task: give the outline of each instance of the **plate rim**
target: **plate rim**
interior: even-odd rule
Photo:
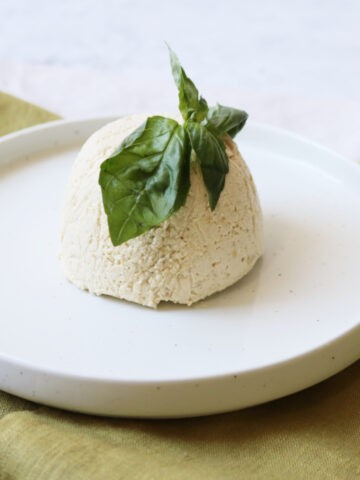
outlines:
[[[45,130],[50,130],[65,126],[71,126],[75,127],[81,125],[89,123],[103,123],[103,125],[121,118],[125,116],[123,113],[118,115],[105,115],[85,117],[62,118],[49,121],[28,127],[0,136],[0,144],[15,140],[19,137],[32,135],[34,133]],[[246,124],[246,130],[253,129],[266,131],[277,135],[286,136],[290,139],[323,151],[323,152],[336,157],[349,165],[358,165],[357,161],[350,159],[333,149],[315,140],[309,138],[292,130],[262,122],[248,120]]]

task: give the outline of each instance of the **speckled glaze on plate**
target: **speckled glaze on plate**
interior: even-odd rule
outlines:
[[[113,118],[98,118],[88,120],[58,121],[18,132],[0,140],[0,216],[1,220],[0,255],[0,389],[34,401],[66,409],[102,415],[142,417],[180,417],[224,412],[257,404],[292,393],[314,384],[336,373],[360,357],[360,298],[358,294],[360,253],[360,168],[329,150],[282,130],[250,123],[238,138],[238,145],[254,177],[264,214],[265,255],[249,275],[232,287],[189,308],[165,304],[154,310],[106,297],[96,297],[77,289],[62,277],[57,258],[59,239],[59,219],[64,189],[71,164],[84,139]]]

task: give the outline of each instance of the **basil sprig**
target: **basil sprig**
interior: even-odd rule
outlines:
[[[174,52],[169,48],[171,66],[173,75],[179,94],[179,109],[184,120],[183,126],[174,120],[160,116],[149,117],[144,123],[125,139],[113,155],[101,164],[99,180],[105,212],[107,217],[111,242],[116,246],[147,231],[163,222],[185,204],[190,186],[190,165],[191,151],[194,151],[201,170],[208,197],[211,210],[215,209],[224,186],[229,167],[223,139],[224,135],[235,136],[243,127],[247,119],[247,114],[243,111],[219,105],[209,108],[205,99],[202,98],[194,84],[186,74]]]
[[[191,79],[187,76],[178,59],[175,53],[168,47],[170,56],[170,60],[173,77],[178,89],[179,97],[179,109],[185,121],[189,119],[199,122],[205,118],[209,110],[206,100],[200,96],[198,91]]]
[[[214,210],[217,204],[220,194],[224,187],[225,183],[225,177],[229,170],[228,159],[225,149],[224,143],[212,131],[202,124],[191,121],[187,123],[187,129],[190,139],[192,147],[199,161],[203,178],[208,194],[210,209]]]

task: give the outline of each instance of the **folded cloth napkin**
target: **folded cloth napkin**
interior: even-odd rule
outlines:
[[[354,480],[360,477],[360,361],[339,374],[307,390],[267,404],[232,413],[200,418],[176,420],[147,420],[109,419],[71,413],[34,404],[0,391],[0,480],[114,480],[125,479],[148,480],[174,479],[178,480],[261,479],[303,479]],[[0,92],[0,128],[2,133],[56,118],[53,114]]]
[[[10,95],[0,92],[0,135],[4,135],[20,129],[53,120],[59,119],[60,117],[48,111],[36,106],[18,99]]]

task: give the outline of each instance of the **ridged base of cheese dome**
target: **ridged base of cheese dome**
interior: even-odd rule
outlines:
[[[105,294],[155,308],[162,300],[189,305],[233,284],[250,271],[263,252],[261,210],[252,178],[234,143],[230,139],[226,144],[230,170],[217,207],[213,212],[209,208],[207,195],[199,168],[193,167],[191,174],[191,187],[185,206],[161,225],[117,247],[112,245],[109,235],[107,221],[103,208],[101,190],[98,184],[100,164],[116,150],[124,138],[145,121],[146,116],[131,116],[110,123],[92,135],[82,148],[72,170],[67,191],[62,220],[60,261],[66,277],[77,286],[98,295]]]

